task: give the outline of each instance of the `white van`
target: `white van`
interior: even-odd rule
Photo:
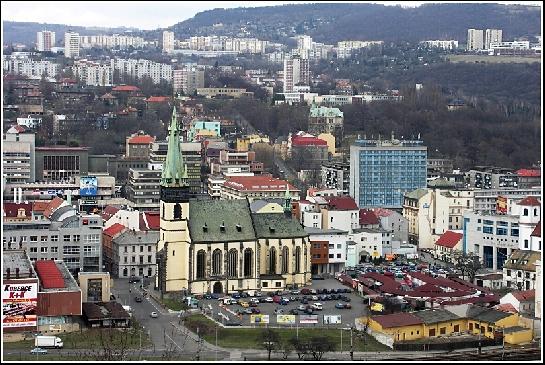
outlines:
[[[323,310],[323,306],[322,303],[321,303],[315,302],[317,303],[313,303],[311,307],[313,308],[311,309],[318,310]]]

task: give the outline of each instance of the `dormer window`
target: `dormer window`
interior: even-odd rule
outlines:
[[[226,227],[225,226],[224,221],[222,221],[222,225],[220,226],[220,230],[221,232],[225,232],[226,231]]]
[[[207,232],[208,230],[207,224],[205,222],[205,225],[203,227],[203,232]]]
[[[241,226],[240,224],[237,224],[236,227],[237,232],[241,232],[242,227]]]

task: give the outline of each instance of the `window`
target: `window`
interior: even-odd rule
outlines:
[[[40,250],[41,253],[47,253],[48,251],[48,247],[41,247]]]
[[[301,249],[300,246],[299,248],[298,246],[295,251],[295,270],[298,274],[301,270],[300,269]]]
[[[181,219],[182,213],[181,205],[178,203],[177,202],[174,206],[174,208],[173,215],[174,219]]]
[[[73,235],[73,241],[75,242],[79,242],[80,240],[80,235]]]
[[[534,208],[533,213],[534,216],[537,216],[538,215],[537,208]]]
[[[148,245],[148,252],[152,252],[152,246],[150,245]]]
[[[253,250],[250,248],[246,248],[244,251],[244,277],[250,277],[252,276],[253,268]]]
[[[238,261],[238,253],[236,249],[231,249],[228,251],[227,262],[227,276],[230,277],[234,277],[238,276],[237,272],[238,266],[237,267]]]
[[[63,242],[70,242],[71,236],[69,235],[63,235]]]
[[[59,239],[58,235],[54,235],[50,236],[50,241],[53,242],[58,242],[58,237]]]
[[[507,269],[506,271],[506,275],[509,276],[511,276],[511,270]]]
[[[528,248],[529,244],[529,243],[527,239],[525,239],[524,242],[524,248]]]
[[[221,271],[222,255],[222,251],[219,249],[215,249],[212,255],[212,275],[220,275],[222,270]]]
[[[58,247],[54,246],[55,247],[51,247],[51,253],[58,253]]]
[[[337,255],[337,258],[341,258],[341,254],[339,252]]]
[[[337,249],[341,249],[342,248],[342,244],[337,244]]]
[[[127,253],[128,251],[128,247],[126,246],[124,246],[124,253]]]
[[[131,258],[131,262],[134,263],[136,262],[135,257],[136,256],[132,256]]]
[[[334,248],[334,244],[329,244],[329,248],[332,249]]]
[[[329,254],[329,258],[334,258],[334,254]]]
[[[144,247],[142,244],[140,247],[140,251],[141,253],[144,252]]]
[[[267,288],[268,286],[268,282],[263,282],[262,285],[262,287]]]
[[[135,253],[136,251],[136,246],[132,246],[132,252]]]
[[[271,247],[269,251],[269,274],[276,274],[276,249],[275,247]],[[320,246],[318,243],[318,247]]]
[[[80,254],[80,246],[64,246],[63,249],[63,254],[68,255],[76,254]]]
[[[483,229],[483,233],[488,234],[493,234],[493,227],[489,226],[484,226]]]
[[[506,228],[499,228],[499,226],[496,230],[496,234],[499,235],[507,235],[508,233],[508,229]]]
[[[528,209],[526,208],[524,208],[523,213],[524,216],[528,216]]]
[[[46,242],[48,241],[48,237],[46,236],[40,236],[40,242]]]
[[[126,256],[124,256],[124,262],[125,264],[128,263],[128,257]]]
[[[37,253],[37,247],[30,247],[30,252],[33,253]]]
[[[446,334],[446,327],[442,327],[441,329],[440,327],[440,334],[442,335]]]
[[[30,236],[30,242],[36,242],[38,241],[38,237],[36,236]]]
[[[282,274],[288,273],[289,265],[289,251],[288,247],[284,246],[282,249]]]

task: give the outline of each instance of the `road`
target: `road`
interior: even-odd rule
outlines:
[[[274,162],[280,171],[284,171],[282,178],[292,181],[296,180],[297,179],[297,175],[295,171],[288,166],[285,162],[285,161],[275,154]]]

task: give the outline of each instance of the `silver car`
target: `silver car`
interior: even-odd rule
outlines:
[[[36,347],[29,352],[32,354],[47,354],[47,349],[45,349],[38,347]]]
[[[158,318],[158,313],[156,312],[151,312],[150,315],[151,318]]]

